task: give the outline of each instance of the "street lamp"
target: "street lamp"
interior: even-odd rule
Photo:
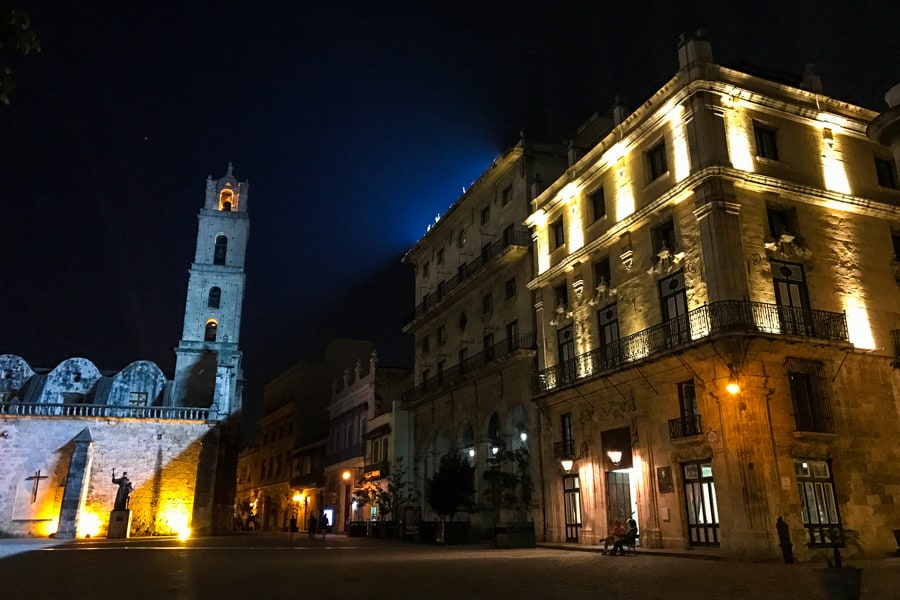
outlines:
[[[607,452],[607,455],[614,466],[618,466],[622,459],[623,452],[618,450],[611,450]]]
[[[729,371],[729,377],[728,382],[726,386],[726,390],[732,395],[737,395],[740,391],[740,386],[738,382],[737,374],[733,364],[729,363],[728,365]]]

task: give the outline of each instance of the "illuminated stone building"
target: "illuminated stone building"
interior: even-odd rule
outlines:
[[[410,373],[408,369],[377,367],[377,354],[373,352],[369,360],[367,373],[363,371],[361,361],[357,360],[353,372],[346,368],[340,387],[336,382],[328,407],[329,427],[324,464],[325,485],[322,508],[334,533],[346,533],[351,521],[381,520],[385,516],[377,514],[377,506],[362,504],[354,499],[354,491],[369,483],[385,488],[391,468],[402,464],[402,458],[412,456],[407,413],[399,408],[400,395],[409,385]]]
[[[33,369],[21,356],[0,355],[0,533],[14,535],[56,535],[63,538],[105,534],[117,489],[111,481],[114,468],[118,477],[126,471],[134,487],[129,506],[132,513],[131,533],[138,535],[184,533],[190,527],[199,532],[230,530],[233,511],[234,461],[231,441],[241,406],[238,337],[243,291],[244,251],[247,239],[247,185],[236,180],[230,171],[219,180],[207,179],[205,204],[200,213],[196,257],[190,272],[183,336],[176,352],[178,365],[174,382],[168,380],[156,364],[139,360],[118,371],[100,371],[88,358],[70,358],[52,369]]]
[[[528,381],[535,364],[535,334],[532,296],[525,284],[532,278],[531,233],[522,225],[530,211],[530,203],[545,181],[553,181],[566,167],[565,148],[527,139],[524,135],[517,145],[503,153],[428,230],[421,240],[405,254],[404,262],[415,267],[415,309],[403,331],[415,336],[415,386],[404,394],[404,406],[412,413],[415,451],[414,480],[421,500],[422,520],[437,520],[424,498],[426,481],[433,476],[442,456],[459,450],[475,467],[477,513],[469,516],[471,537],[492,536],[494,521],[505,517],[486,495],[483,475],[493,448],[527,448],[532,456],[540,455],[534,442],[537,425]],[[539,482],[538,461],[532,460],[533,480]],[[458,514],[456,520],[466,519],[468,515]]]
[[[900,468],[897,370],[892,367],[900,323],[897,261],[900,250],[900,192],[897,188],[897,165],[887,144],[899,142],[896,126],[884,118],[873,142],[865,133],[878,113],[823,95],[819,78],[808,70],[799,86],[716,65],[708,41],[694,37],[678,45],[679,71],[631,115],[615,109],[615,126],[588,148],[574,166],[536,198],[528,220],[536,239],[536,273],[527,286],[536,293],[535,311],[542,343],[533,385],[544,426],[544,483],[549,541],[595,544],[611,529],[613,521],[635,515],[642,545],[657,548],[705,547],[728,556],[769,557],[779,555],[775,524],[779,515],[788,522],[797,555],[808,557],[838,529],[856,530],[866,552],[879,553],[896,549],[891,531],[900,521]]]

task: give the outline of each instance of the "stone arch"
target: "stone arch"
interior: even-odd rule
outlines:
[[[529,420],[527,411],[521,403],[518,403],[508,412],[506,420],[506,432],[509,437],[509,441],[508,446],[512,449],[527,448],[529,444],[531,433]]]
[[[19,392],[34,375],[34,371],[26,361],[20,356],[9,354],[2,354],[0,357],[0,401],[4,402],[8,402],[16,398],[21,399]]]
[[[120,406],[163,406],[163,397],[167,380],[161,369],[155,363],[145,360],[139,360],[130,364],[113,376],[108,397],[103,399],[106,404]]]
[[[93,403],[93,392],[97,383],[101,379],[101,374],[97,368],[90,360],[83,358],[71,358],[62,362],[48,374],[44,386],[39,403],[52,404]]]

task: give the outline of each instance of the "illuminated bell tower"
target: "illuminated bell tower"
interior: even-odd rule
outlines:
[[[244,267],[249,230],[248,205],[248,182],[238,182],[229,163],[226,175],[216,180],[209,177],[206,183],[205,205],[200,211],[195,257],[190,269],[182,337],[176,350],[176,369],[171,399],[175,406],[211,407],[210,419],[225,418],[241,409],[241,353],[238,346],[245,281]]]

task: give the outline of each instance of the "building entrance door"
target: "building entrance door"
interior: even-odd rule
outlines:
[[[713,479],[711,464],[709,460],[691,462],[682,464],[684,480],[685,506],[687,517],[689,546],[719,546],[718,531],[719,525],[715,486]]]
[[[566,475],[563,479],[564,502],[565,520],[565,528],[566,542],[578,543],[579,532],[581,525],[580,486],[579,476],[576,474]]]
[[[607,497],[608,531],[612,531],[616,520],[621,521],[624,526],[631,515],[632,517],[633,509],[631,491],[630,474],[626,471],[611,471],[607,473]]]

